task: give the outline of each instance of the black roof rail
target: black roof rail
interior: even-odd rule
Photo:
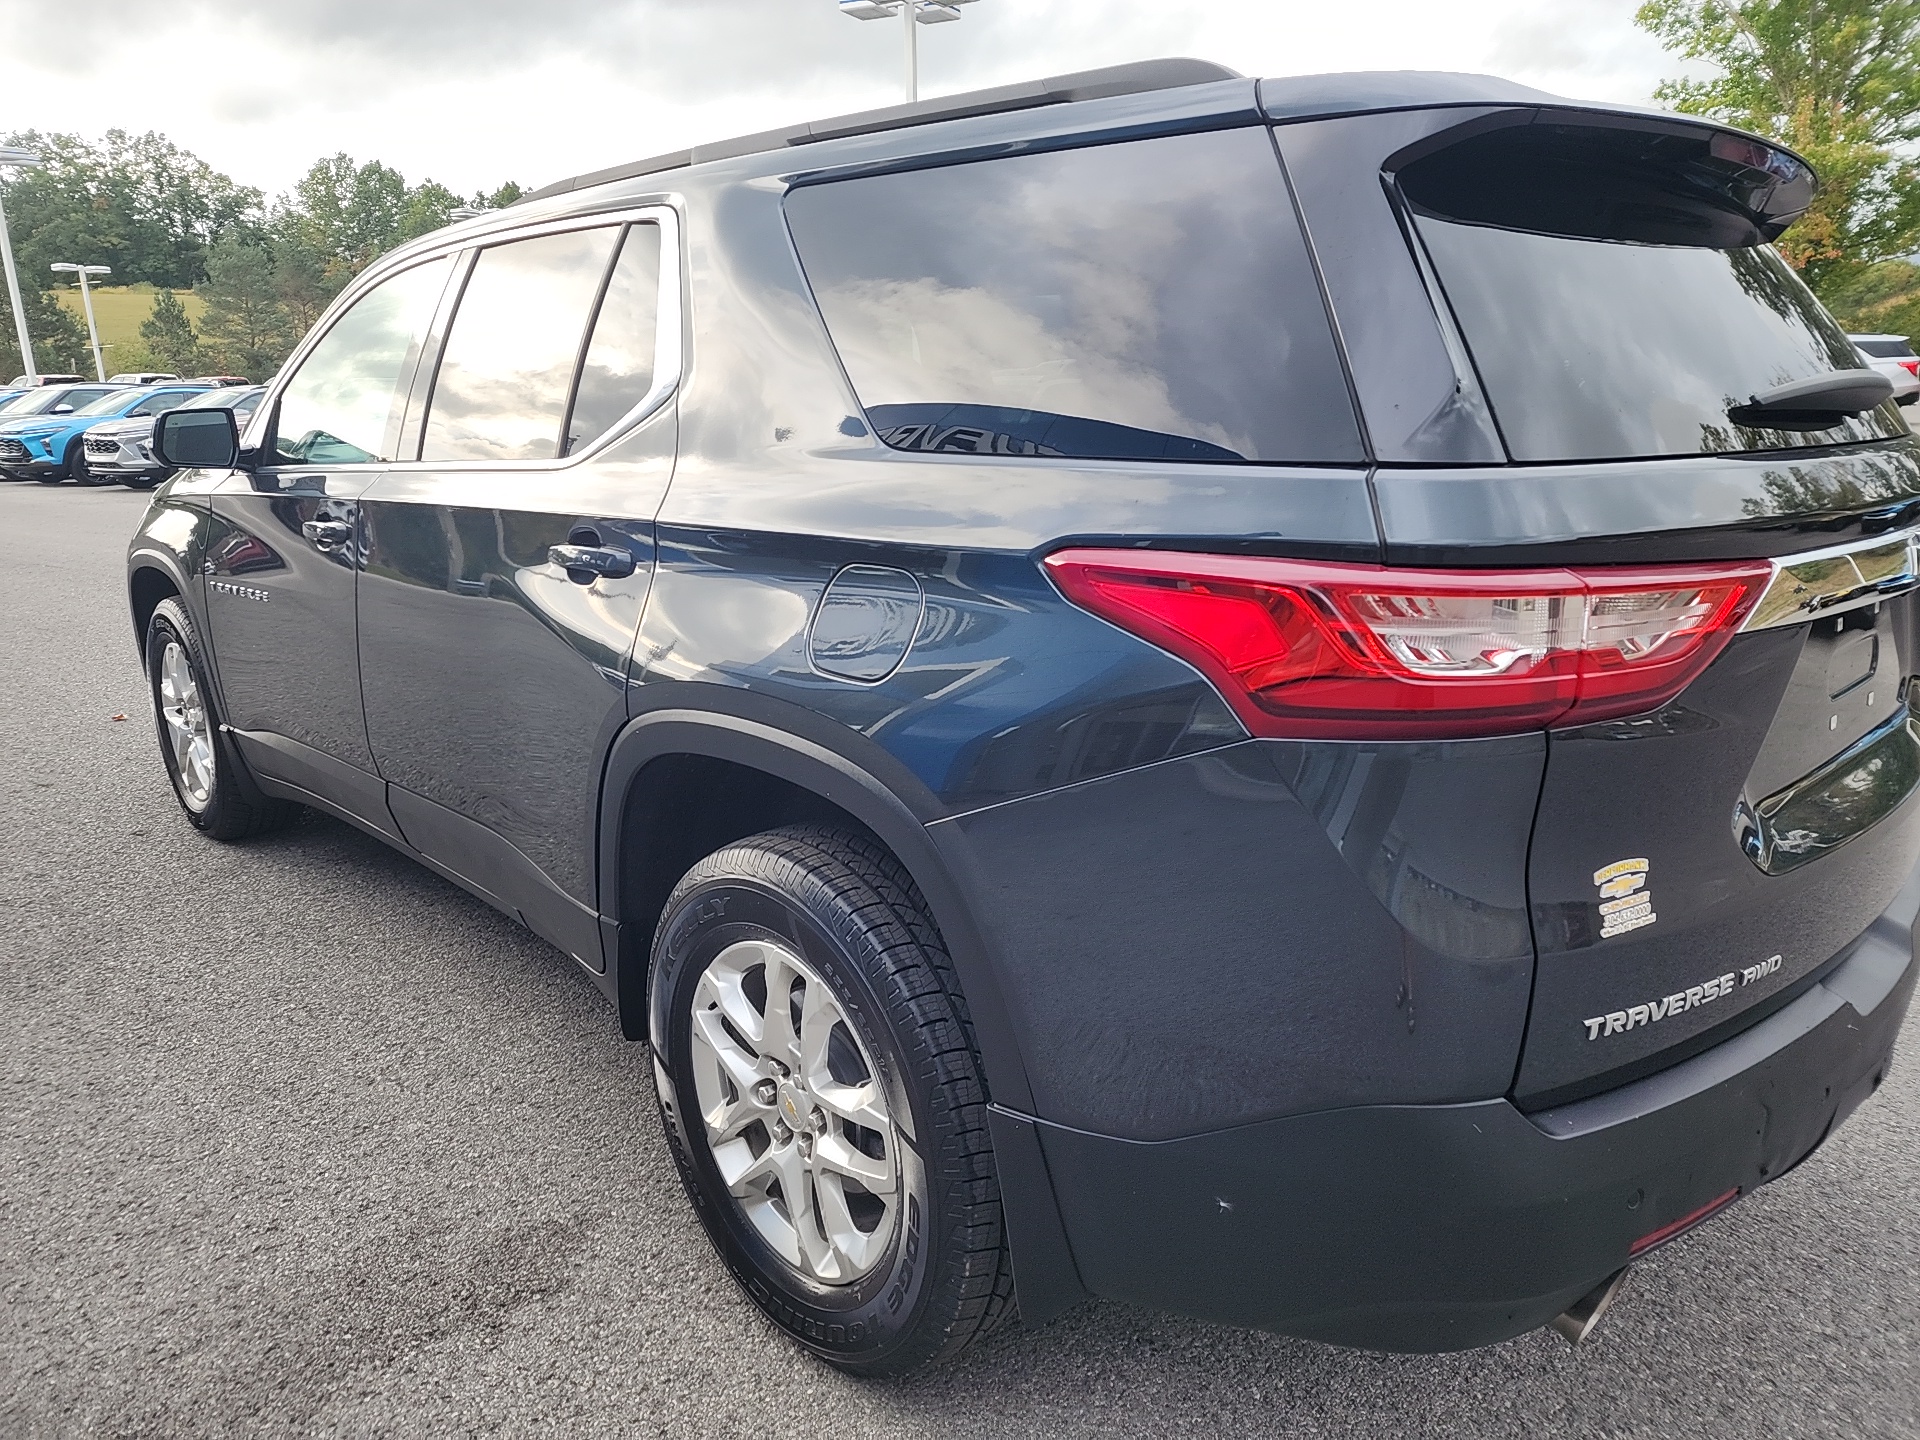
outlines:
[[[520,198],[519,204],[619,180],[681,168],[700,163],[856,135],[899,129],[945,120],[1244,78],[1238,72],[1216,63],[1188,58],[1165,58],[1097,69],[872,110],[702,145],[553,182]]]

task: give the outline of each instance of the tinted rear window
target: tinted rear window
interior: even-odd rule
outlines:
[[[1263,129],[1241,129],[994,160],[798,188],[786,209],[803,264],[853,386],[883,440],[899,448],[1002,454],[1187,461],[1354,462],[1364,453],[1326,315],[1270,140]]]
[[[1726,412],[1778,386],[1862,366],[1852,344],[1791,268],[1766,244],[1752,242],[1759,230],[1725,193],[1697,206],[1673,177],[1707,170],[1711,157],[1626,154],[1618,143],[1595,147],[1577,127],[1540,127],[1529,139],[1525,172],[1464,164],[1445,152],[1402,173],[1402,187],[1515,461],[1585,460],[1801,448],[1873,439],[1906,433],[1890,405],[1814,432],[1738,426]],[[1484,182],[1488,172],[1502,177],[1497,189]],[[1531,205],[1539,228],[1524,228]],[[1671,243],[1694,233],[1704,243]],[[1484,136],[1455,148],[1492,144]]]
[[[1855,344],[1862,353],[1875,358],[1914,358],[1914,352],[1907,340],[1900,338],[1861,338],[1855,340]]]

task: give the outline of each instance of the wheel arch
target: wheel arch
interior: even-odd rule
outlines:
[[[663,819],[688,834],[682,818],[670,813],[691,784],[704,811],[717,800],[721,818],[704,833],[694,829],[679,854],[689,854],[716,834],[726,836],[700,854],[753,833],[802,818],[850,825],[875,837],[909,870],[941,931],[966,997],[990,1093],[989,1114],[1020,1313],[1038,1324],[1088,1297],[1066,1238],[1050,1174],[1038,1140],[1026,1071],[985,939],[971,919],[964,892],[924,829],[946,810],[906,767],[871,741],[789,702],[699,682],[680,682],[648,696],[611,747],[603,783],[598,855],[608,971],[603,980],[629,1040],[647,1039],[649,953],[655,927],[668,892],[699,854],[682,866],[670,846],[651,856],[639,846],[649,826],[660,831]],[[760,778],[743,786],[746,796],[697,792],[699,781],[718,775]]]
[[[137,648],[144,661],[147,628],[153,613],[161,601],[167,598],[185,598],[185,588],[175,568],[153,552],[139,552],[131,559],[128,580],[128,595]]]
[[[972,921],[961,890],[924,828],[946,810],[912,772],[873,742],[790,703],[696,682],[683,682],[632,717],[611,746],[603,782],[598,841],[600,910],[619,927],[618,943],[610,948],[608,979],[629,1039],[646,1036],[646,970],[654,926],[671,887],[693,862],[734,839],[788,822],[850,822],[887,847],[912,874],[945,938],[968,1002],[995,1101],[1012,1109],[1028,1110],[1032,1098],[985,942]],[[723,813],[717,821],[689,825],[682,802],[694,799]],[[698,787],[698,780],[725,777],[734,787],[715,794]]]

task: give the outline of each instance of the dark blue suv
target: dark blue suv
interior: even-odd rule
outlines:
[[[130,595],[169,775],[193,825],[238,840],[310,807],[362,827],[527,924],[589,971],[654,1058],[661,1113],[693,1205],[748,1296],[806,1347],[850,1370],[886,1374],[955,1352],[1015,1310],[1037,1323],[1092,1293],[1353,1345],[1421,1351],[1482,1345],[1548,1323],[1582,1337],[1631,1263],[1801,1162],[1881,1081],[1913,986],[1920,731],[1913,691],[1920,454],[1886,388],[1769,244],[1812,200],[1811,169],[1778,146],[1692,118],[1577,104],[1483,77],[1400,74],[1258,81],[1170,60],[1022,85],[752,137],[584,176],[406,246],[356,281],[296,353],[244,428],[218,408],[162,416],[155,450],[174,467],[130,549]]]

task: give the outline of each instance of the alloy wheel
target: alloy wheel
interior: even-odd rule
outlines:
[[[210,801],[216,776],[210,722],[184,646],[176,639],[169,639],[161,656],[157,680],[160,715],[173,759],[176,781],[184,802],[196,812],[204,809]]]
[[[870,1273],[886,1256],[898,1224],[900,1191],[899,1135],[876,1069],[829,986],[809,965],[780,943],[750,939],[729,945],[709,963],[693,993],[691,1057],[697,1100],[710,1152],[736,1206],[770,1247],[801,1274],[826,1285],[847,1285]]]

